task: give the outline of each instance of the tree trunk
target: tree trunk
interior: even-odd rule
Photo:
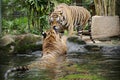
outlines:
[[[117,1],[119,0],[94,0],[95,7],[96,11],[96,14],[100,16],[115,16],[115,1]],[[118,3],[119,3],[120,2],[118,2]]]
[[[116,14],[117,15],[118,15],[120,19],[120,0],[116,0],[116,12],[115,10]]]

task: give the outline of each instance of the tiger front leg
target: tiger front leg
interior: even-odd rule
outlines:
[[[79,25],[77,28],[77,35],[80,36],[81,40],[82,38],[83,30],[82,26]]]
[[[93,43],[95,43],[95,41],[92,36],[91,31],[91,17],[88,21],[88,26],[89,30],[88,28],[90,38]]]
[[[73,29],[74,26],[72,24],[71,27],[70,25],[68,29],[69,35],[70,36],[72,36],[74,32]]]

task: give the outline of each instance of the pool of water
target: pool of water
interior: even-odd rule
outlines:
[[[79,48],[80,48],[78,52],[74,51],[68,51],[67,57],[66,59],[68,62],[68,64],[64,65],[64,67],[59,68],[61,69],[56,70],[56,73],[54,73],[50,70],[39,70],[35,69],[22,73],[16,73],[14,72],[9,75],[7,80],[120,80],[120,60],[120,46],[105,46],[96,51],[89,50],[85,49],[83,51],[84,46],[79,46]],[[12,67],[22,65],[26,65],[31,62],[37,60],[37,58],[41,57],[41,51],[37,51],[30,54],[19,54],[19,53],[16,55],[7,55],[1,54],[0,59],[0,80],[4,80],[4,75],[6,71],[7,70]],[[78,47],[77,44],[76,46]]]

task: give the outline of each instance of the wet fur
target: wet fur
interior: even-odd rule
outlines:
[[[36,61],[31,64],[25,66],[15,67],[8,70],[7,71],[4,76],[5,76],[5,78],[6,80],[9,74],[10,73],[16,71],[24,71],[34,68],[43,69],[50,68],[54,68],[57,64],[58,60],[59,62],[59,57],[63,57],[61,56],[65,57],[67,50],[66,42],[66,38],[65,37],[61,37],[60,34],[53,29],[51,29],[46,32],[46,36],[44,36],[43,41],[43,55],[40,59],[39,61]],[[60,60],[63,61],[65,60]]]

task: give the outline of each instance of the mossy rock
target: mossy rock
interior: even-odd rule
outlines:
[[[68,75],[63,78],[59,78],[58,80],[105,80],[105,79],[99,76],[93,75],[89,75],[77,74],[70,74],[72,75]]]
[[[66,74],[63,76],[56,79],[57,80],[105,80],[105,78],[95,73],[91,73],[91,71],[87,68],[83,66],[73,63],[72,65],[64,66],[64,69],[63,69]],[[88,67],[90,66],[85,65]]]
[[[15,39],[13,39],[17,36],[13,35],[6,35],[1,38],[0,39],[0,46],[7,46],[13,43],[15,43]]]
[[[86,50],[87,49],[89,51],[100,51],[102,47],[103,46],[93,45],[86,45],[84,46]]]
[[[34,43],[30,44],[24,45],[26,44],[17,45],[16,44],[14,53],[18,53],[22,54],[23,52],[23,54],[28,53],[32,51],[40,50],[41,52],[42,48],[42,44],[37,45]]]
[[[3,36],[0,40],[0,52],[3,53],[9,53],[7,54],[11,53],[13,54],[16,53],[26,53],[30,51],[38,50],[42,50],[42,43],[38,45],[36,43],[40,41],[41,41],[41,36],[33,34],[25,34],[21,35],[9,35]]]

